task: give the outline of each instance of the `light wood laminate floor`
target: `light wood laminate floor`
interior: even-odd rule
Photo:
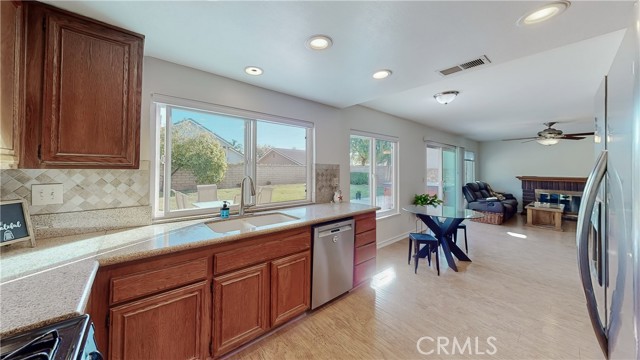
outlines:
[[[509,359],[603,359],[590,325],[576,265],[575,222],[565,221],[565,233],[525,227],[521,215],[500,226],[467,222],[471,263],[458,262],[460,272],[451,271],[443,260],[440,277],[422,259],[416,275],[407,261],[408,240],[403,240],[378,250],[378,271],[392,273],[393,281],[377,287],[363,286],[232,355],[234,359]],[[449,340],[449,346],[437,348],[438,336],[442,344]],[[427,337],[420,342],[420,350],[431,354],[421,354],[416,346],[421,337]],[[527,236],[523,238],[511,236],[508,231]],[[454,336],[460,346],[454,349]],[[464,347],[468,337],[469,347]],[[486,341],[495,345],[495,350]]]

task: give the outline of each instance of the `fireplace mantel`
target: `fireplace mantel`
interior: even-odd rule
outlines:
[[[586,177],[551,177],[531,176],[516,176],[519,180],[524,181],[547,182],[563,182],[582,183],[586,183],[587,179]]]

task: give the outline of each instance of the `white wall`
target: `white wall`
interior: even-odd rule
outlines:
[[[414,194],[424,192],[425,158],[424,138],[453,145],[462,146],[475,151],[479,148],[477,143],[455,135],[435,130],[423,125],[396,117],[360,106],[340,109],[258,87],[194,69],[145,56],[144,63],[142,99],[141,159],[149,160],[152,153],[150,108],[152,94],[160,94],[205,102],[313,122],[315,126],[315,162],[325,164],[340,164],[340,189],[349,190],[349,129],[365,131],[399,137],[400,158],[399,171],[400,176],[399,191],[400,206],[411,203]],[[412,216],[401,212],[402,214],[382,219],[378,222],[378,241],[383,242],[400,238],[416,226]]]
[[[412,203],[415,193],[425,193],[425,175],[426,153],[424,139],[431,139],[444,143],[466,147],[475,151],[478,143],[457,136],[439,131],[420,124],[360,106],[354,106],[341,110],[347,132],[342,136],[344,143],[349,141],[349,130],[365,131],[397,137],[399,141],[399,192],[398,197],[400,207]],[[377,235],[379,242],[394,240],[415,228],[415,217],[401,210],[399,215],[379,219]],[[345,159],[347,164],[341,165],[341,185],[344,190],[349,188],[349,175],[348,152]]]
[[[316,124],[316,142],[322,144],[331,144],[316,153],[316,163],[332,164],[346,152],[348,153],[348,143],[340,144],[333,141],[335,131],[344,131],[338,109],[310,101],[240,82],[227,78],[150,57],[145,57],[143,71],[141,145],[141,159],[146,160],[151,158],[150,129],[150,100],[153,93],[177,97],[258,112],[309,121]]]
[[[477,179],[489,183],[495,191],[511,193],[518,198],[520,210],[522,206],[522,199],[521,182],[515,176],[549,176],[588,177],[594,162],[594,145],[592,136],[585,139],[576,141],[561,140],[558,144],[550,146],[543,146],[534,141],[523,143],[516,141],[504,141],[484,142],[480,143],[480,151],[478,155],[479,171]]]

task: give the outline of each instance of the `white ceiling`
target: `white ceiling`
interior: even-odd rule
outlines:
[[[481,141],[530,136],[543,129],[543,122],[560,121],[556,127],[566,132],[592,131],[593,97],[603,77],[607,72],[632,14],[633,1],[574,1],[565,13],[547,22],[528,27],[516,27],[516,19],[545,2],[507,1],[410,1],[406,2],[276,1],[159,1],[44,1],[56,6],[138,32],[145,35],[145,55],[199,69],[262,87],[341,108],[359,104]],[[444,77],[436,71],[483,56],[487,55],[492,64]],[[306,38],[315,34],[326,34],[333,38],[334,47],[322,52],[311,51],[305,47]],[[434,102],[433,93],[458,89],[461,93],[455,101],[445,106]],[[384,80],[372,80],[372,72],[382,68],[392,69],[394,75]],[[243,70],[248,65],[263,67],[265,73],[257,78],[246,75]]]

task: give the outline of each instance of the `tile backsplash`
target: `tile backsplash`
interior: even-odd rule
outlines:
[[[141,161],[139,170],[89,169],[14,169],[0,170],[0,196],[1,200],[23,199],[27,201],[37,239],[60,236],[146,225],[150,224],[152,215],[149,202],[150,184],[149,161]],[[332,201],[334,192],[338,189],[340,171],[338,164],[316,164],[315,181],[316,203],[327,203]],[[51,184],[53,183],[63,184],[63,203],[37,206],[32,205],[31,186],[35,184]]]
[[[315,203],[328,203],[332,201],[334,193],[338,188],[338,186],[334,185],[334,181],[339,184],[340,170],[339,165],[335,164],[316,164],[315,180],[316,196]]]
[[[6,200],[23,198],[27,201],[31,215],[51,214],[141,206],[148,206],[150,186],[149,181],[149,161],[141,161],[139,170],[89,169],[9,169],[0,171],[0,181],[1,185],[0,198]],[[38,206],[31,205],[31,184],[48,184],[51,183],[63,183],[63,203]]]

